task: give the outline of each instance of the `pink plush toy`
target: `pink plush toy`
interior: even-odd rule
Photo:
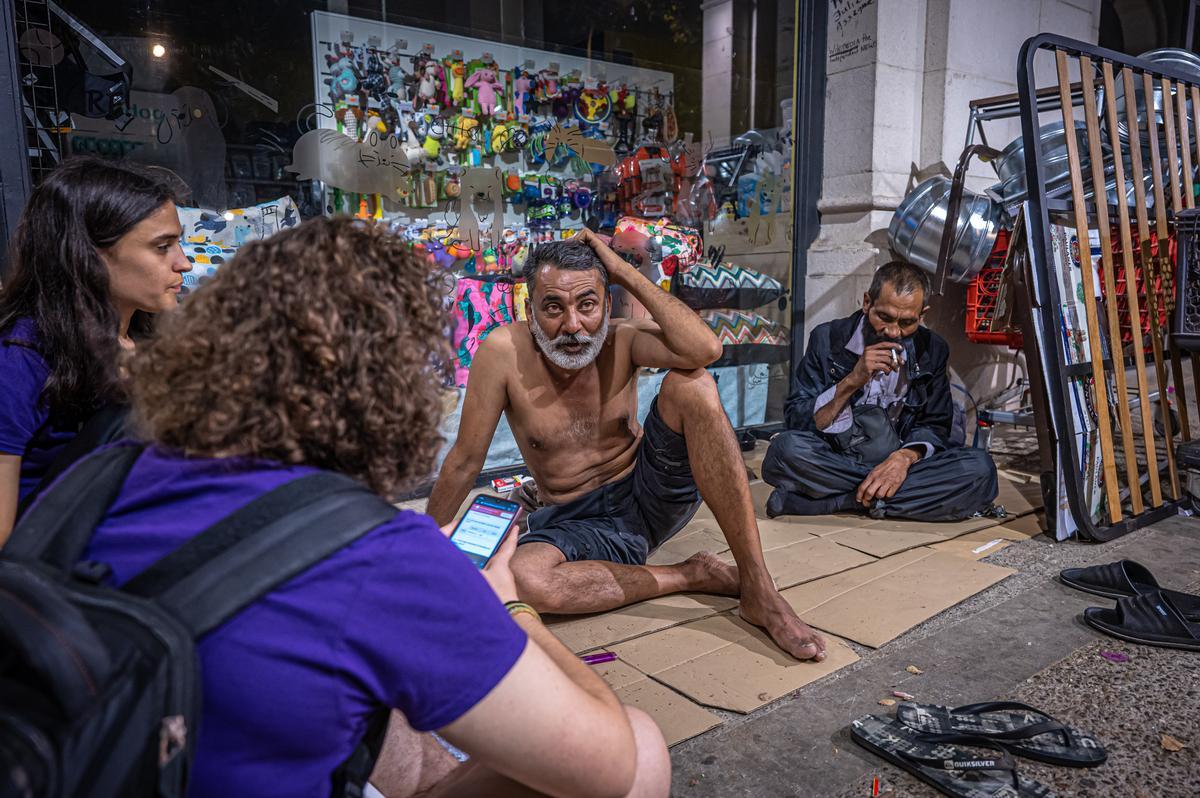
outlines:
[[[534,85],[534,82],[528,77],[527,73],[522,72],[518,78],[514,81],[514,107],[518,116],[526,114],[525,103]]]
[[[498,81],[495,70],[487,67],[476,71],[465,81],[465,86],[469,88],[476,88],[478,92],[478,100],[482,115],[491,116],[497,107],[497,91],[502,88],[502,84]]]

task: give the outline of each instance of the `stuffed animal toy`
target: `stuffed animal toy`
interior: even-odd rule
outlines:
[[[420,75],[414,105],[417,109],[428,105],[435,104],[442,88],[441,69],[435,62],[429,61],[424,67]]]
[[[514,71],[517,76],[513,84],[513,104],[515,112],[519,116],[527,113],[527,104],[530,98],[531,92],[535,82],[529,78],[528,74],[518,69]]]
[[[466,79],[465,87],[477,89],[477,97],[481,112],[485,116],[490,116],[500,107],[497,101],[498,91],[502,89],[502,85],[497,78],[497,72],[492,68],[486,67],[476,71]]]

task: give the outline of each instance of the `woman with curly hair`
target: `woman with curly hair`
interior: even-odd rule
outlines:
[[[67,160],[34,190],[22,214],[11,248],[11,272],[0,291],[0,446],[0,547],[9,535],[19,504],[36,489],[81,425],[104,403],[120,399],[122,392],[118,377],[118,352],[133,345],[134,336],[148,331],[149,315],[175,307],[183,273],[192,269],[179,244],[181,232],[173,187],[157,173],[93,158]]]
[[[328,796],[335,770],[364,738],[369,720],[382,709],[395,710],[371,783],[385,795],[667,795],[670,767],[662,737],[647,715],[623,708],[609,688],[519,605],[505,609],[518,596],[508,562],[516,543],[511,537],[482,573],[426,515],[406,510],[258,600],[198,641],[204,699],[189,792],[193,796]],[[444,291],[431,263],[380,226],[351,219],[316,219],[246,247],[176,313],[167,316],[129,364],[135,417],[147,442],[86,549],[83,559],[107,564],[119,586],[211,525],[277,487],[320,469],[354,477],[385,498],[428,477],[441,442],[440,365],[449,359]],[[463,767],[427,732],[436,731],[472,758]]]

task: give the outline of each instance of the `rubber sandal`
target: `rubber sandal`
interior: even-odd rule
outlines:
[[[1153,646],[1175,648],[1191,651],[1200,651],[1200,624],[1190,620],[1179,610],[1166,590],[1148,594],[1119,599],[1115,609],[1089,608],[1084,611],[1082,620],[1090,626],[1110,636],[1130,642]]]
[[[1177,608],[1191,621],[1200,621],[1200,596],[1169,590],[1161,587],[1148,568],[1133,560],[1122,560],[1117,562],[1083,568],[1066,569],[1060,572],[1059,579],[1063,584],[1086,593],[1114,599],[1137,596],[1161,591],[1170,597]]]
[[[987,702],[951,708],[943,706],[903,702],[897,706],[897,720],[923,734],[940,736],[952,742],[952,737],[962,735],[989,740],[1013,754],[1049,764],[1068,767],[1094,767],[1106,762],[1106,752],[1102,744],[1090,735],[1063,724],[1041,710],[1019,702]]]
[[[1059,575],[1060,582],[1083,592],[1115,599],[1134,596],[1162,589],[1148,568],[1132,560],[1121,560],[1113,563],[1081,568],[1072,568],[1061,571]]]
[[[1019,775],[1012,757],[992,741],[964,738],[955,744],[930,739],[907,726],[891,719],[868,715],[852,722],[851,735],[854,742],[952,798],[1057,798],[1055,793],[1041,783]]]

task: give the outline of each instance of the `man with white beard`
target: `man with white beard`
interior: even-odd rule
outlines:
[[[536,485],[539,504],[510,564],[522,599],[539,610],[551,613],[592,613],[675,592],[688,591],[740,596],[740,617],[766,629],[779,646],[797,659],[825,659],[825,640],[800,620],[779,594],[765,565],[743,459],[713,380],[705,368],[721,355],[722,345],[695,312],[644,277],[595,234],[585,230],[574,240],[541,245],[529,255],[527,321],[492,330],[473,358],[457,440],[446,458],[426,510],[440,525],[450,524],[480,472],[501,414],[505,414]],[[736,567],[706,551],[670,566],[646,566],[647,554],[684,527],[704,500],[709,505],[728,542]],[[642,425],[637,422],[637,375],[640,368],[670,369]],[[610,280],[642,303],[654,321],[617,319],[610,324]]]

